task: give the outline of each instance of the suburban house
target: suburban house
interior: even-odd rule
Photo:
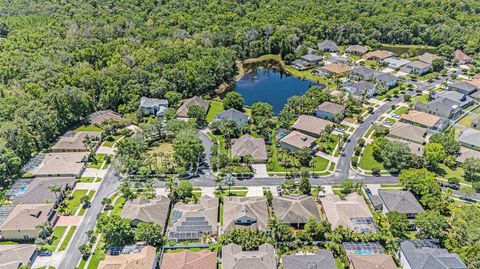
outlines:
[[[185,250],[178,252],[168,252],[163,255],[161,263],[160,268],[165,269],[217,269],[217,257],[216,253],[205,249],[204,250],[198,251]]]
[[[173,209],[167,235],[169,239],[181,241],[186,240],[197,240],[201,239],[203,234],[218,235],[218,230],[217,226],[218,222],[218,209],[219,203],[218,199],[207,196],[201,196],[197,204],[192,203],[186,204],[182,202],[176,203]]]
[[[121,212],[121,217],[126,218],[131,220],[131,226],[137,226],[141,222],[152,222],[161,225],[162,228],[166,226],[169,211],[170,207],[170,199],[165,196],[159,196],[158,198],[150,199],[143,197],[139,197],[135,199],[127,201],[124,206]]]
[[[51,152],[53,153],[42,153],[32,158],[22,170],[23,172],[30,173],[37,177],[72,177],[79,178],[83,172],[85,168],[86,163],[85,162],[86,156],[87,156],[85,152],[62,152],[57,153]]]
[[[458,49],[454,52],[454,60],[455,60],[461,65],[469,64],[473,64],[474,62],[474,61],[471,57],[467,55],[462,51]]]
[[[432,100],[445,99],[449,99],[458,103],[458,106],[462,108],[466,108],[474,103],[473,99],[467,95],[467,94],[456,91],[443,91],[439,92],[435,92],[430,95],[434,99]]]
[[[420,61],[414,61],[404,65],[401,69],[402,72],[414,74],[423,75],[431,71],[432,70],[432,66],[431,64]]]
[[[98,126],[102,125],[104,122],[109,121],[118,121],[122,119],[122,115],[111,110],[103,110],[101,111],[97,111],[88,115],[88,119],[91,124]]]
[[[301,58],[296,60],[292,62],[292,66],[298,69],[301,69],[314,66],[323,65],[323,56],[316,55],[312,53],[308,53],[308,54],[301,56]]]
[[[414,109],[420,111],[439,116],[444,118],[451,119],[455,118],[460,115],[462,111],[459,102],[446,98],[438,99],[431,101],[433,102],[427,103],[419,102],[415,104]]]
[[[437,59],[442,59],[441,57],[435,54],[430,53],[426,52],[425,53],[419,56],[418,55],[418,60],[428,64],[432,64],[433,61]]]
[[[223,232],[226,232],[233,228],[251,228],[266,231],[269,215],[267,202],[265,197],[239,197],[229,196],[224,198],[223,230]]]
[[[3,240],[21,241],[24,240],[35,240],[38,236],[38,231],[37,226],[40,224],[48,224],[53,226],[58,218],[52,204],[21,204],[15,206],[8,215],[0,226],[0,231]]]
[[[470,94],[477,90],[477,87],[473,84],[469,83],[465,81],[460,81],[462,82],[458,82],[448,85],[448,90],[453,91],[457,91],[464,94]]]
[[[283,256],[281,260],[284,269],[337,269],[335,259],[332,252],[327,250],[322,249],[314,253],[302,254],[289,255]]]
[[[410,141],[415,143],[422,144],[425,142],[427,134],[427,129],[417,126],[401,122],[396,122],[392,127],[389,132],[388,137],[389,137],[402,140]]]
[[[473,121],[472,119],[471,126],[472,127],[478,129],[480,129],[480,116],[476,117]]]
[[[376,74],[375,79],[376,81],[378,86],[382,87],[384,89],[388,89],[396,86],[398,82],[398,78],[395,76],[388,73],[381,73],[377,75]]]
[[[295,152],[304,148],[314,148],[316,144],[315,145],[316,138],[297,131],[293,131],[279,140],[279,144],[282,149],[287,150],[291,152]]]
[[[85,132],[69,131],[59,138],[57,142],[51,149],[52,152],[85,152],[89,151],[89,147],[86,143],[88,139],[92,145],[94,150],[99,146],[102,139],[102,132]]]
[[[315,202],[311,196],[303,195],[291,194],[293,195],[277,196],[273,197],[273,202],[272,200],[274,214],[281,222],[298,227],[306,223],[310,217],[320,220],[320,215]]]
[[[341,64],[331,63],[333,64],[328,64],[322,67],[320,67],[314,70],[313,73],[319,75],[326,77],[336,76],[340,76],[345,74],[349,72],[351,68],[347,65]]]
[[[480,78],[474,78],[470,80],[464,80],[464,81],[473,85],[477,87],[477,90],[480,86]]]
[[[222,269],[238,269],[242,268],[249,269],[277,269],[277,263],[275,251],[274,246],[266,243],[259,246],[258,250],[250,251],[243,251],[241,246],[231,243],[222,247]]]
[[[401,266],[406,269],[433,269],[431,268],[440,269],[468,269],[457,253],[449,253],[448,250],[440,248],[436,242],[425,240],[406,240],[400,243],[400,247],[398,254]]]
[[[385,138],[392,142],[399,142],[405,144],[409,149],[411,153],[421,157],[423,156],[423,153],[424,145],[419,143],[411,142],[413,141],[403,140],[398,138],[394,138],[390,136],[386,136]]]
[[[323,52],[339,52],[339,48],[338,48],[337,44],[332,41],[328,40],[323,40],[325,41],[319,42],[317,43],[318,49]]]
[[[362,59],[366,60],[375,61],[382,61],[394,55],[394,53],[388,51],[382,50],[377,50],[366,53],[362,57]]]
[[[365,255],[361,254],[348,254],[347,257],[349,264],[349,269],[397,269],[395,262],[391,256],[386,254],[369,254]]]
[[[376,92],[377,88],[377,85],[369,81],[358,81],[360,82],[355,82],[352,84],[344,87],[345,90],[351,94],[354,95],[358,96],[362,98],[366,97],[369,98],[373,97]]]
[[[388,67],[396,70],[399,69],[409,63],[411,62],[408,60],[396,57],[390,57],[381,61],[381,64]]]
[[[206,114],[208,111],[210,106],[210,102],[201,98],[197,96],[194,96],[194,97],[184,100],[179,108],[178,108],[176,113],[177,117],[184,118],[188,118],[188,112],[190,107],[195,105],[203,107]]]
[[[262,163],[266,161],[268,157],[265,142],[263,138],[256,138],[248,134],[246,134],[237,139],[232,139],[232,147],[231,151],[233,156],[242,157],[249,155],[253,158],[254,161],[258,163]]]
[[[346,196],[345,200],[342,200],[339,196],[330,193],[318,197],[322,205],[322,209],[326,216],[328,222],[330,223],[333,230],[340,226],[353,230],[360,233],[367,233],[371,231],[375,232],[377,231],[373,217],[371,212],[363,197],[356,193],[352,193]]]
[[[458,139],[458,142],[463,146],[476,150],[480,150],[480,131],[478,130],[468,128],[462,131]]]
[[[216,121],[225,121],[229,120],[234,121],[237,125],[239,128],[248,124],[249,119],[248,115],[237,110],[233,108],[229,109],[224,111],[218,114],[215,118]]]
[[[443,129],[442,122],[441,118],[421,111],[413,110],[411,110],[407,113],[402,115],[401,117],[401,121],[409,123],[433,130],[441,130]]]
[[[163,110],[162,107],[164,108],[168,108],[168,100],[164,99],[160,99],[144,97],[141,97],[140,101],[139,110],[145,115],[157,115],[158,113],[159,112]]]
[[[36,257],[37,251],[36,253],[37,246],[33,244],[2,244],[0,247],[0,268],[5,269],[16,269],[22,266],[28,266],[29,269]]]
[[[359,45],[351,45],[353,46],[349,46],[345,51],[345,53],[349,54],[356,55],[360,56],[368,52],[368,47]]]
[[[323,119],[327,119],[335,122],[339,122],[344,119],[344,114],[346,107],[342,105],[326,101],[321,104],[316,108],[315,113],[316,117],[322,118]]]
[[[456,159],[457,162],[462,163],[468,158],[475,158],[480,159],[480,151],[479,151],[469,148],[461,146],[460,149],[459,154]]]
[[[151,246],[125,246],[119,255],[107,255],[104,260],[100,261],[97,269],[110,269],[115,268],[122,269],[120,268],[151,269],[156,268],[157,265],[156,248]]]
[[[420,213],[424,211],[422,207],[415,197],[410,191],[398,190],[379,190],[378,193],[379,197],[381,198],[382,204],[381,208],[383,213],[386,213],[392,211],[396,211],[400,213],[405,214],[409,220],[410,224],[410,229],[415,229],[414,221],[415,217]]]
[[[307,135],[312,136],[318,138],[325,129],[329,126],[333,127],[333,122],[309,115],[300,115],[293,125],[292,124],[292,129],[303,133]]]
[[[338,64],[349,65],[350,61],[348,58],[340,56],[331,56],[330,58],[329,56],[327,63],[332,64]]]
[[[53,177],[51,178],[27,178],[17,179],[10,189],[7,191],[6,195],[10,201],[11,200],[13,205],[24,204],[47,204],[49,203],[56,204],[64,199],[66,191],[74,188],[76,184],[76,180],[72,177],[63,178],[61,177]],[[50,186],[56,186],[60,187],[60,193],[55,193],[49,190]]]
[[[375,73],[376,72],[372,69],[364,66],[358,66],[360,67],[356,67],[351,70],[349,76],[358,79],[368,79],[373,77]]]

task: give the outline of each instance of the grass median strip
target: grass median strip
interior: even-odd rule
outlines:
[[[59,251],[65,250],[67,247],[76,229],[76,226],[72,226],[65,237],[60,247]]]

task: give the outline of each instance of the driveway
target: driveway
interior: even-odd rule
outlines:
[[[81,223],[83,216],[60,216],[55,225],[56,226],[77,226]]]
[[[112,147],[101,146],[97,149],[96,154],[105,154],[114,155],[115,153],[115,149]]]
[[[255,172],[254,178],[265,178],[269,177],[267,170],[266,165],[265,163],[260,163],[256,164],[253,164],[252,167]]]
[[[263,187],[261,186],[256,186],[252,187],[246,187],[248,188],[247,197],[259,197],[263,196]]]
[[[104,178],[106,174],[107,170],[103,170],[92,168],[86,168],[83,174],[82,173],[82,177],[90,177],[94,178],[97,177]]]

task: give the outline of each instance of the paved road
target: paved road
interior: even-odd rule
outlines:
[[[115,192],[119,186],[119,182],[118,178],[115,174],[116,170],[111,166],[110,166],[104,179],[100,187],[97,191],[89,209],[86,212],[81,223],[78,227],[65,252],[66,254],[57,269],[72,269],[76,267],[81,258],[81,255],[78,249],[79,246],[88,242],[88,238],[86,232],[90,230],[94,230],[97,220],[97,216],[101,211],[103,207],[101,201]]]

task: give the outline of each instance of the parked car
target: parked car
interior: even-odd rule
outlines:
[[[53,253],[49,250],[43,250],[39,252],[38,255],[41,256],[51,256],[52,254]]]

